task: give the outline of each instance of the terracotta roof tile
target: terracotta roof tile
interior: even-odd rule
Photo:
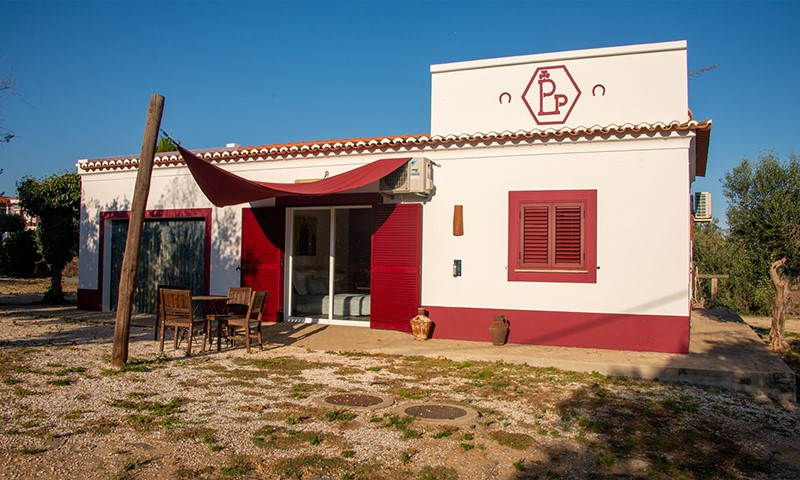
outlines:
[[[332,140],[218,149],[209,149],[196,152],[199,157],[219,164],[283,158],[300,155],[322,154],[346,152],[356,153],[362,151],[395,147],[435,147],[474,143],[501,143],[509,141],[530,140],[545,140],[555,138],[574,138],[613,135],[641,134],[682,131],[711,131],[711,120],[699,122],[691,120],[687,122],[649,123],[566,128],[509,132],[511,131],[467,134],[435,135],[426,134]],[[83,172],[136,169],[138,165],[138,157],[113,157],[79,161],[77,167]],[[183,160],[176,151],[155,156],[155,167],[161,167],[183,164]]]

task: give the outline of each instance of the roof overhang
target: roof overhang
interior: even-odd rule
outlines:
[[[705,177],[707,166],[710,141],[711,127],[711,120],[702,123],[702,126],[695,129],[695,176]]]

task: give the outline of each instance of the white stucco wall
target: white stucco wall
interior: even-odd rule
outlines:
[[[422,304],[431,306],[473,307],[553,311],[687,315],[689,293],[689,185],[687,176],[689,137],[668,140],[639,140],[543,146],[508,147],[454,152],[433,157],[441,166],[436,172],[436,195],[425,208],[423,214],[423,277]],[[508,221],[508,192],[534,190],[578,190],[597,189],[597,244],[598,270],[596,284],[527,282],[508,282],[507,277]],[[452,236],[453,207],[456,203],[464,206],[464,236]],[[462,259],[462,277],[452,277],[453,259]]]
[[[686,41],[586,50],[437,65],[432,66],[431,135],[496,132],[571,127],[583,127],[679,121],[688,121],[688,107]],[[540,121],[557,123],[538,123],[523,101],[523,94],[533,79],[527,98],[537,114],[539,110],[539,85],[535,73],[548,67],[554,84],[545,85],[545,93],[563,94],[570,100],[577,99],[568,117],[562,123],[558,115],[540,115]],[[551,67],[565,66],[580,91],[579,97],[562,73]],[[545,100],[545,111],[551,110],[552,96]]]

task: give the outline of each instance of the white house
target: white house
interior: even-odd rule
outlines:
[[[269,321],[313,322],[405,330],[420,305],[435,323],[434,338],[490,341],[488,330],[494,314],[503,314],[510,322],[509,343],[516,343],[686,353],[689,345],[691,265],[691,181],[705,173],[711,122],[694,120],[688,108],[686,43],[682,41],[433,65],[430,134],[204,150],[185,160],[176,153],[156,156],[148,203],[142,263],[137,283],[137,308],[151,309],[156,283],[183,284],[200,293],[225,293],[227,287],[242,285],[269,291],[267,314]],[[79,160],[82,183],[79,308],[113,309],[137,164],[136,157]],[[463,234],[453,227],[463,220]]]

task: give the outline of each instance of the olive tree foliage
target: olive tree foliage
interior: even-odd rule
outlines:
[[[768,278],[759,275],[760,270],[755,268],[746,248],[723,229],[716,219],[711,223],[697,223],[694,228],[693,263],[701,274],[728,274],[729,278],[719,281],[717,304],[719,307],[736,311],[762,314],[769,313],[773,300],[773,288]],[[699,296],[707,300],[711,295],[711,283],[708,279],[699,281]]]
[[[729,202],[727,216],[731,239],[739,246],[742,255],[750,259],[755,279],[759,282],[770,281],[774,289],[772,309],[772,324],[769,340],[770,347],[777,351],[787,351],[788,345],[784,338],[785,317],[790,301],[789,289],[792,284],[796,284],[800,275],[800,156],[791,153],[783,163],[774,153],[761,154],[757,162],[745,158],[724,176],[723,191]]]
[[[39,180],[27,177],[16,183],[21,206],[31,214],[39,218],[38,237],[42,256],[51,273],[51,284],[43,299],[44,303],[63,303],[64,299],[61,281],[63,269],[77,253],[80,203],[80,177],[74,173],[61,173]]]

